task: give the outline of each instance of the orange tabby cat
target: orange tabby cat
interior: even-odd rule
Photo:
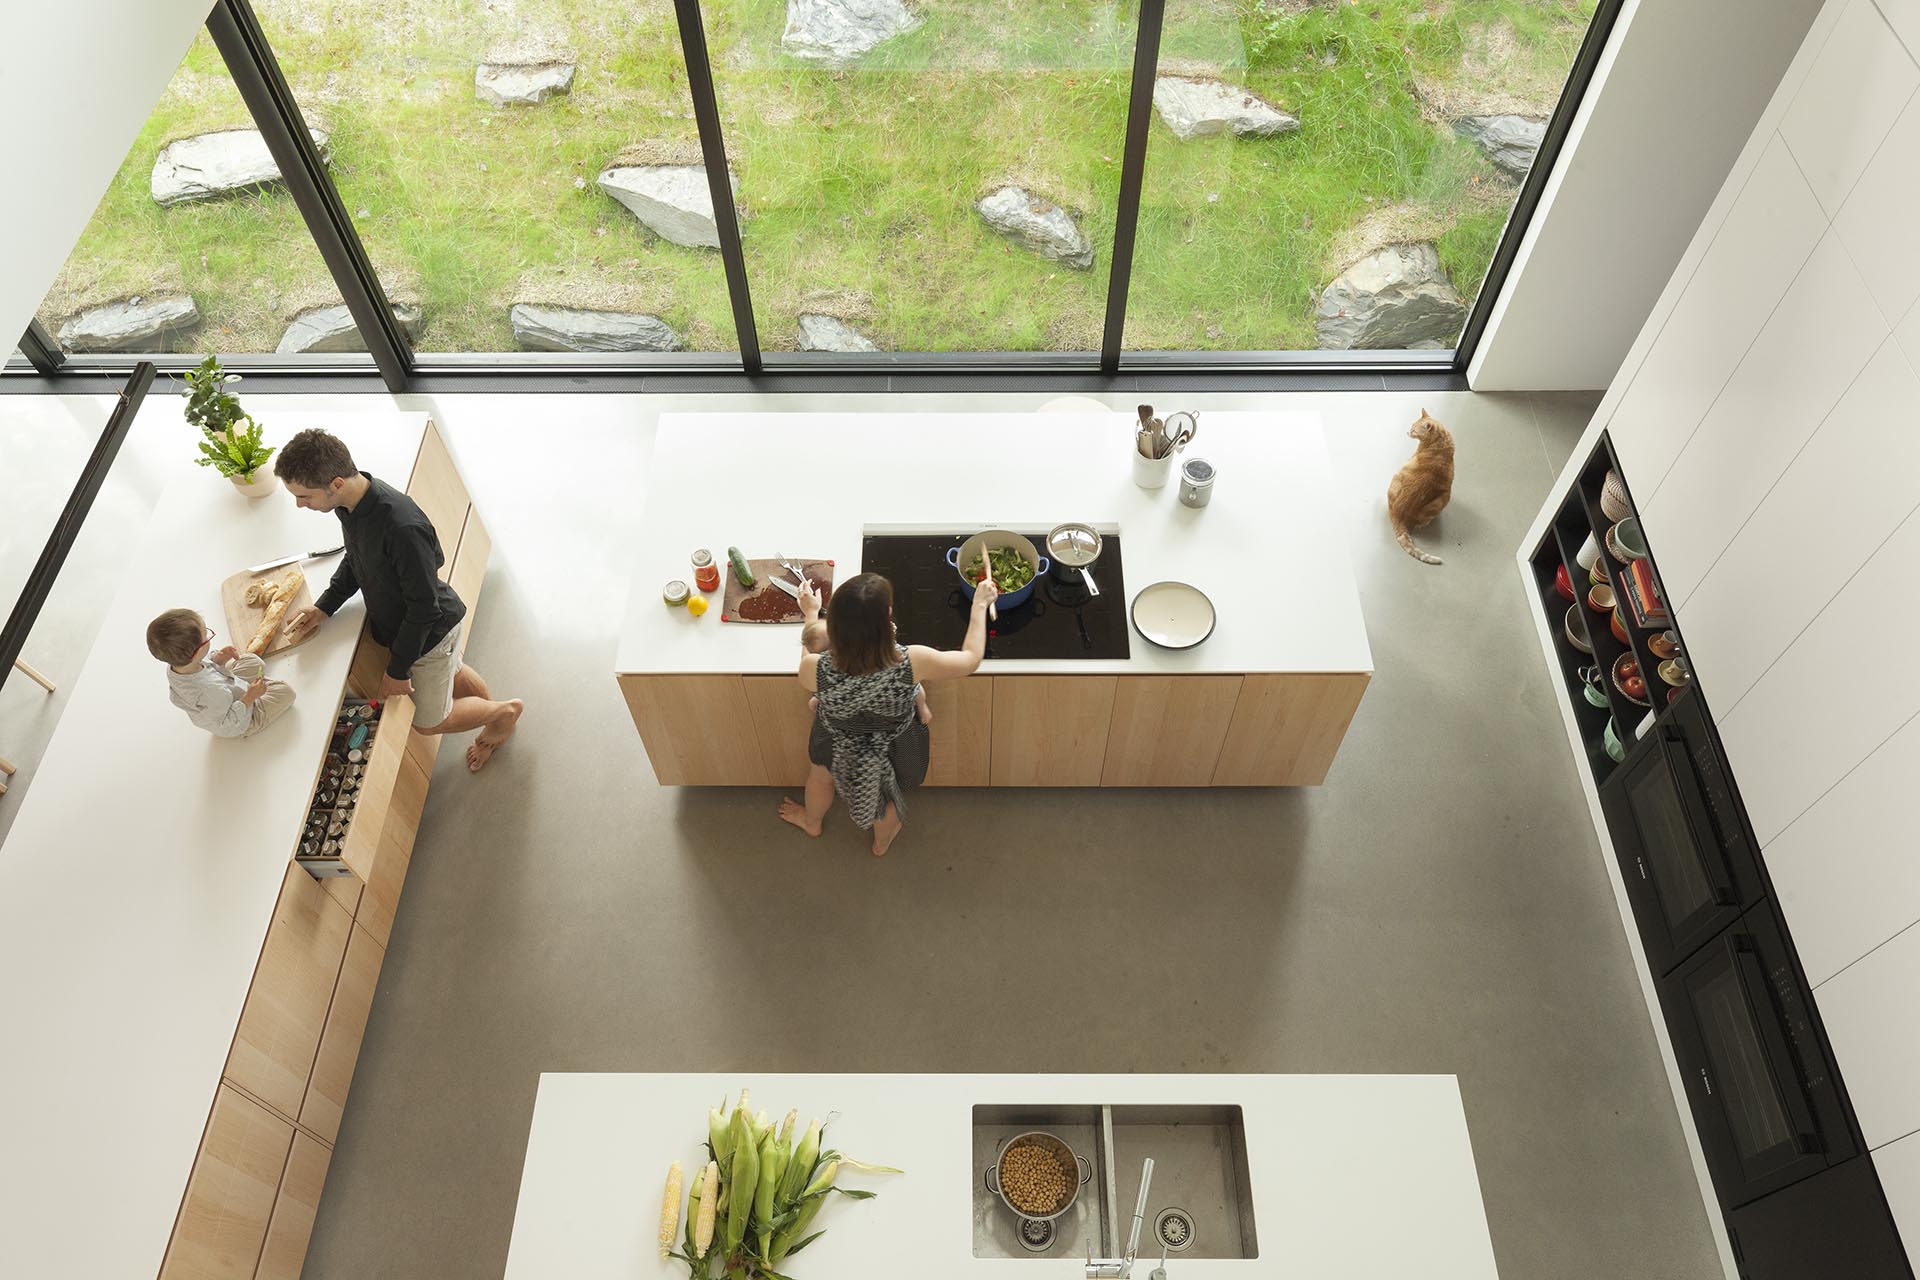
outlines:
[[[1443,560],[1420,549],[1413,541],[1410,530],[1424,527],[1442,512],[1450,500],[1454,471],[1454,441],[1451,433],[1424,410],[1406,433],[1418,442],[1414,456],[1395,474],[1387,491],[1387,511],[1398,542],[1412,557],[1429,564],[1440,564]]]

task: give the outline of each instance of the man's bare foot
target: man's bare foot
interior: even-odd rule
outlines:
[[[811,837],[820,837],[822,830],[822,823],[809,824],[804,805],[788,797],[783,797],[778,813],[782,820],[799,828]]]
[[[877,858],[886,856],[892,844],[902,831],[904,825],[903,820],[899,818],[896,810],[889,806],[876,821],[873,830],[872,855]]]
[[[524,709],[523,700],[512,699],[505,702],[503,711],[487,723],[467,749],[468,771],[476,773],[486,764],[493,754],[511,736]]]

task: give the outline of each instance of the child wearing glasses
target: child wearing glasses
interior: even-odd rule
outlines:
[[[265,679],[263,660],[257,655],[240,652],[230,645],[209,653],[213,634],[199,614],[189,609],[170,609],[155,618],[146,631],[147,645],[153,656],[167,663],[170,701],[185,711],[196,726],[222,738],[246,738],[266,728],[294,702],[295,690],[284,681]]]

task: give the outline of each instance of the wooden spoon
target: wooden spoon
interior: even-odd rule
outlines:
[[[990,553],[991,548],[982,543],[981,555],[983,566],[983,581],[992,584],[993,582]],[[997,621],[997,604],[990,600],[989,607],[989,621]]]

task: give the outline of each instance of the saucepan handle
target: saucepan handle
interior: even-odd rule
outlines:
[[[958,565],[958,559],[960,548],[957,546],[949,549],[947,553],[946,560],[949,565],[957,569]]]
[[[1075,1160],[1083,1169],[1080,1179],[1081,1185],[1085,1185],[1090,1181],[1092,1174],[1092,1167],[1088,1158],[1076,1153]]]
[[[1001,1194],[997,1176],[997,1164],[986,1169],[984,1179],[987,1189],[993,1194],[997,1196]]]

